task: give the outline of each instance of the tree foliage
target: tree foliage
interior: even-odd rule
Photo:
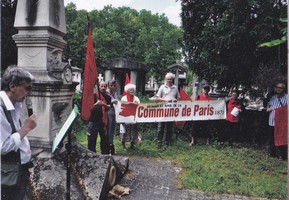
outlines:
[[[134,59],[148,66],[149,75],[153,74],[158,76],[160,80],[167,71],[167,66],[172,64],[181,59],[181,45],[183,34],[181,29],[169,23],[167,18],[163,15],[153,14],[149,11],[145,10],[137,11],[133,9],[126,7],[115,8],[108,6],[101,10],[95,10],[88,12],[85,10],[77,10],[75,3],[69,3],[65,8],[67,32],[64,38],[67,42],[67,46],[64,50],[63,55],[63,61],[67,61],[70,57],[72,60],[72,65],[82,68],[84,65],[87,39],[87,25],[88,23],[87,16],[89,16],[93,30],[92,34],[93,38],[95,53],[98,65],[104,60],[118,57],[122,57]],[[1,21],[2,25],[1,32],[1,58],[2,71],[10,64],[17,64],[17,48],[12,37],[18,31],[13,27],[14,23],[17,0],[1,0],[1,12],[2,16]]]
[[[92,35],[98,65],[105,60],[119,57],[130,58],[139,61],[148,67],[149,74],[154,74],[161,80],[167,71],[167,66],[172,64],[181,59],[181,52],[180,52],[183,34],[181,29],[169,23],[167,18],[163,15],[153,14],[149,11],[145,10],[137,11],[128,7],[124,7],[114,8],[108,5],[101,10],[94,10],[90,12],[83,10],[77,11],[75,4],[71,3],[66,6],[67,33],[66,38],[68,45],[64,52],[64,59],[71,58],[74,66],[82,68],[84,66],[86,42],[87,38],[87,15],[89,15],[93,30]]]
[[[14,23],[15,16],[16,10],[17,0],[1,0],[1,71],[5,70],[8,65],[17,63],[17,49],[14,40],[12,39],[12,35],[16,34],[17,30],[13,27]]]
[[[287,45],[284,43],[278,47],[266,48],[260,48],[257,46],[266,41],[269,41],[275,38],[281,38],[280,33],[282,25],[279,19],[287,17],[287,2],[284,0],[268,1],[260,0],[221,0],[215,1],[205,0],[201,1],[193,0],[182,0],[182,19],[184,31],[184,53],[189,66],[199,77],[212,82],[216,81],[221,85],[226,85],[228,86],[241,84],[246,85],[256,84],[256,76],[262,75],[258,73],[262,67],[271,68],[286,75],[287,63]],[[265,82],[257,84],[264,86]],[[264,72],[269,70],[261,70]]]
[[[287,24],[288,20],[286,19],[280,19],[280,21],[286,23],[286,26],[285,27],[281,29],[281,32],[283,36],[279,39],[275,39],[271,41],[267,42],[265,42],[259,45],[261,47],[270,47],[282,44],[283,43],[287,42],[288,38],[287,37]]]

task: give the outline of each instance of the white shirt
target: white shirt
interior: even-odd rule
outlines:
[[[175,85],[172,85],[170,88],[168,85],[164,84],[165,85],[161,85],[156,95],[156,96],[164,99],[165,100],[171,100],[178,99],[180,96],[178,89]]]
[[[20,133],[16,132],[12,134],[11,135],[12,129],[12,128],[10,124],[7,119],[2,107],[1,105],[0,108],[0,119],[1,123],[0,134],[0,139],[1,155],[4,155],[12,151],[16,151],[20,148],[21,164],[24,164],[28,162],[31,158],[31,153],[30,144],[28,139],[26,135],[21,141]],[[0,91],[0,97],[2,98],[5,105],[8,111],[10,111],[12,118],[13,119],[16,131],[18,131],[21,127],[19,120],[20,120],[20,115],[21,113],[22,103],[18,102],[13,105],[6,93],[5,91]]]

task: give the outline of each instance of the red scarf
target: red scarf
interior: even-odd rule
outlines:
[[[133,102],[134,100],[134,95],[126,94],[127,100],[129,102]]]
[[[101,107],[102,111],[102,121],[104,125],[104,134],[107,135],[108,118],[108,112],[105,108],[104,106]],[[98,92],[96,92],[96,94],[97,98],[106,104],[107,104],[107,102],[102,93],[100,93],[100,97]]]

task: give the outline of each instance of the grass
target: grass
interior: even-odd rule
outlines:
[[[170,160],[183,169],[179,176],[179,181],[182,188],[194,190],[201,190],[205,192],[221,193],[250,196],[251,197],[260,197],[272,199],[287,199],[287,162],[276,158],[268,157],[264,148],[245,145],[235,145],[232,147],[226,144],[218,142],[214,142],[207,146],[204,141],[200,141],[196,146],[189,146],[187,141],[179,139],[173,143],[173,146],[167,146],[161,149],[157,149],[155,140],[156,134],[156,125],[142,124],[139,131],[142,135],[142,144],[137,146],[135,150],[122,151],[119,135],[115,136],[115,140],[116,154],[120,155],[158,158]],[[78,128],[76,136],[78,141],[84,146],[88,145],[84,128]],[[96,149],[99,153],[99,142]]]

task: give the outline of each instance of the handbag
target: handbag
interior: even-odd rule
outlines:
[[[19,184],[20,180],[21,163],[19,162],[3,162],[2,160],[1,165],[1,186],[15,186]]]
[[[2,155],[1,156],[1,186],[14,186],[18,185],[20,181],[21,165],[20,151],[18,148],[17,152],[13,151],[9,152],[8,154]],[[2,99],[1,100],[1,105],[6,116],[8,121],[10,124],[12,128],[12,133],[16,132],[15,126],[10,112],[7,109]]]

